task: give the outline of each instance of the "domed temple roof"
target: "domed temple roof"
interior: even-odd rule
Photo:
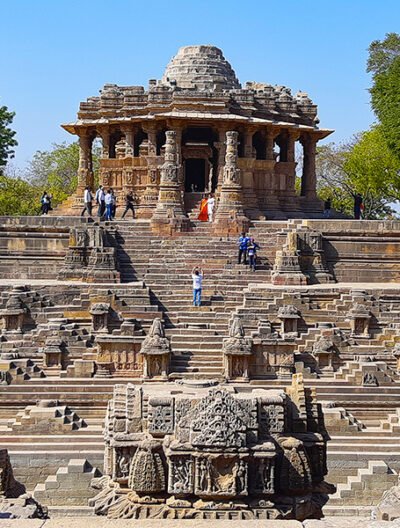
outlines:
[[[236,89],[241,89],[240,84],[233,69],[229,63],[224,57],[222,52],[219,48],[209,45],[195,45],[189,46],[181,47],[167,66],[162,81],[163,84],[175,86],[185,89],[207,90],[214,91]]]

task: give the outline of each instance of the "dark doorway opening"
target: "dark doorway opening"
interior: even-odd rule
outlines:
[[[185,192],[205,192],[205,159],[187,159],[185,162]]]

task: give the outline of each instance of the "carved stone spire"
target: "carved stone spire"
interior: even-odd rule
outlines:
[[[163,234],[171,234],[174,232],[189,230],[190,222],[184,211],[182,196],[179,180],[179,167],[177,161],[176,131],[166,131],[165,160],[160,169],[161,173],[159,193],[157,205],[151,220],[151,226],[153,230]]]

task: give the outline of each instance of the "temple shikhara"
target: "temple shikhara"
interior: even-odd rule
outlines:
[[[100,183],[104,186],[113,188],[118,196],[132,190],[137,198],[137,214],[139,218],[163,217],[170,210],[177,211],[177,216],[196,210],[204,192],[214,192],[222,207],[249,219],[300,217],[311,217],[322,212],[322,203],[316,195],[315,159],[317,143],[333,131],[318,127],[317,107],[304,91],[293,95],[288,87],[249,81],[242,87],[231,66],[219,49],[213,46],[188,46],[180,49],[168,65],[161,80],[150,80],[147,89],[141,86],[105,85],[97,97],[91,97],[80,105],[77,121],[63,125],[66,131],[79,136],[80,152],[79,183],[77,193],[78,205],[86,185],[94,186],[91,153],[93,142],[97,137],[101,140]],[[173,181],[164,182],[161,168],[165,158],[168,133],[175,153],[176,177]],[[228,144],[232,145],[232,153],[239,176],[234,182],[225,181],[224,172]],[[296,193],[296,144],[302,148],[301,192]],[[229,183],[233,183],[234,190],[229,188]]]
[[[199,525],[217,527],[221,520],[249,523],[260,520],[267,528],[279,519],[283,528],[367,527],[371,514],[389,528],[400,515],[400,222],[323,218],[321,201],[316,194],[315,156],[317,143],[332,132],[319,127],[316,107],[303,91],[294,96],[288,88],[252,82],[242,86],[220,50],[213,46],[183,46],[168,65],[161,80],[151,80],[148,87],[105,85],[98,96],[81,103],[77,120],[62,127],[79,138],[80,158],[77,192],[48,216],[0,217],[0,518],[57,518],[62,526],[124,526],[127,518],[150,527],[183,526],[189,518]],[[100,183],[118,194],[116,219],[80,216],[85,186],[94,187],[92,148],[101,140]],[[238,237],[244,229],[258,246],[255,270],[238,260]],[[199,203],[208,192],[215,195],[215,215],[210,223],[198,220]],[[196,266],[203,270],[201,305],[194,306],[192,274]],[[129,191],[134,197],[135,219],[120,218],[121,202]]]

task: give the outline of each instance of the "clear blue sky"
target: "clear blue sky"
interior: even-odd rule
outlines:
[[[155,0],[147,1],[127,0],[15,0],[9,1],[1,0],[0,60],[0,102],[16,112],[14,127],[17,131],[19,143],[15,163],[22,167],[37,149],[47,150],[53,142],[71,141],[72,137],[60,128],[60,123],[74,121],[79,102],[95,94],[106,83],[147,86],[149,78],[161,78],[165,66],[180,46],[192,44],[214,44],[221,48],[243,84],[248,80],[288,85],[294,91],[305,90],[318,105],[321,126],[336,129],[333,140],[340,141],[369,126],[374,120],[369,107],[368,87],[371,80],[365,72],[368,45],[375,39],[382,39],[387,32],[399,31],[400,5],[399,0],[287,0],[283,1],[257,0],[249,1],[229,0]]]

